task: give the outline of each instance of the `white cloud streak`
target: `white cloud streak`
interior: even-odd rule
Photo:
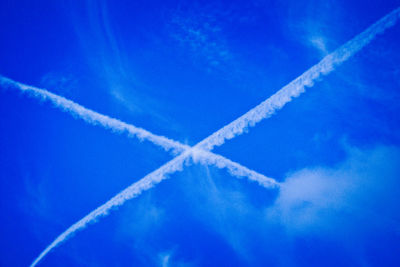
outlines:
[[[0,75],[0,85],[4,87],[15,88],[36,98],[49,101],[54,104],[54,106],[73,115],[74,117],[79,118],[92,125],[99,125],[116,133],[126,133],[131,137],[136,137],[141,140],[147,140],[163,148],[168,151],[171,150],[176,154],[180,153],[186,150],[190,147],[165,137],[156,135],[143,129],[121,121],[117,119],[106,116],[84,107],[76,103],[61,96],[52,93],[46,90],[20,83]]]
[[[212,150],[215,146],[219,146],[223,144],[228,140],[242,134],[246,128],[254,126],[263,119],[271,117],[274,113],[296,97],[305,92],[305,87],[312,87],[315,81],[323,75],[327,75],[331,72],[338,66],[371,42],[377,35],[382,33],[396,23],[400,16],[400,8],[397,8],[361,33],[346,43],[330,54],[323,58],[320,62],[309,69],[263,102],[240,117],[212,134],[197,145],[196,147],[205,150]]]
[[[153,187],[168,177],[168,175],[176,172],[182,170],[183,164],[188,157],[188,152],[184,152],[159,168],[138,181],[134,183],[125,189],[105,203],[68,228],[68,229],[56,238],[34,261],[30,266],[35,266],[45,255],[55,247],[68,238],[72,236],[75,232],[84,228],[90,223],[94,223],[99,217],[106,216],[110,210],[123,204],[124,202],[137,196],[142,192]]]
[[[226,168],[230,174],[239,178],[242,177],[247,177],[249,180],[257,182],[260,185],[266,188],[270,188],[279,187],[280,185],[275,179],[267,177],[243,166],[219,155],[214,154],[210,152],[196,149],[193,149],[192,154],[192,158],[195,163],[198,162],[202,163],[204,165],[213,165],[221,169]]]
[[[334,68],[342,63],[361,49],[376,37],[376,35],[382,33],[388,28],[394,25],[400,17],[400,8],[397,8],[364,31],[324,58],[317,64],[273,95],[265,101],[231,123],[219,130],[180,155],[165,164],[158,169],[133,184],[73,225],[53,241],[34,261],[31,266],[35,266],[49,251],[65,240],[78,230],[82,229],[89,223],[95,222],[98,217],[107,215],[110,209],[121,205],[126,201],[137,196],[142,192],[152,187],[168,177],[171,174],[182,169],[183,164],[188,157],[192,157],[196,160],[202,160],[198,158],[202,154],[199,150],[209,150],[218,145],[222,145],[226,139],[231,139],[242,133],[246,127],[253,126],[260,121],[273,115],[275,111],[280,109],[293,98],[298,96],[305,91],[305,86],[312,86],[314,81],[323,74],[325,75],[331,72]]]

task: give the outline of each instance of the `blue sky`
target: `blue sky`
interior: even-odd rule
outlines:
[[[399,266],[400,216],[398,205],[400,198],[400,50],[400,25],[396,25],[379,36],[361,51],[271,117],[213,151],[284,184],[281,189],[266,189],[246,179],[237,179],[224,170],[200,164],[191,164],[150,190],[124,204],[57,247],[44,258],[39,266]],[[263,101],[351,38],[400,5],[399,1],[252,1],[141,1],[35,1],[1,1],[0,9],[0,74],[20,82],[46,89],[96,111],[192,146]],[[6,88],[0,88],[0,228],[1,266],[25,266],[30,264],[49,243],[72,224],[125,188],[173,158],[169,153],[147,141],[142,142],[89,124],[57,109],[51,104]]]

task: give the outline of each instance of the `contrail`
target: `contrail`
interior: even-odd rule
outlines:
[[[95,222],[98,217],[106,215],[111,208],[121,205],[127,200],[135,197],[145,190],[149,189],[158,183],[167,178],[167,176],[181,169],[185,160],[189,157],[199,160],[204,149],[211,149],[215,146],[223,144],[226,139],[231,139],[237,135],[241,134],[246,127],[253,126],[264,118],[268,118],[277,110],[281,108],[293,98],[304,92],[304,86],[312,86],[314,81],[323,74],[327,74],[332,71],[334,67],[339,65],[345,61],[365,46],[378,34],[382,33],[388,28],[394,25],[400,17],[400,8],[397,8],[364,31],[324,58],[317,64],[276,93],[268,99],[236,120],[221,129],[197,144],[189,150],[187,150],[137,182],[133,184],[73,225],[53,241],[34,261],[31,266],[35,266],[49,251],[65,240],[78,230],[82,229],[89,223]]]
[[[62,110],[71,114],[75,117],[80,118],[86,122],[93,125],[99,125],[116,133],[126,133],[130,136],[134,136],[142,140],[146,139],[151,142],[162,147],[167,151],[172,150],[174,154],[178,154],[190,148],[190,147],[165,137],[152,134],[152,133],[143,129],[99,113],[84,107],[72,101],[43,89],[23,84],[0,75],[0,85],[7,87],[16,88],[23,92],[27,93],[36,98],[53,102],[54,106]]]
[[[312,87],[315,81],[323,75],[326,75],[333,71],[336,66],[338,66],[371,42],[377,35],[382,33],[396,23],[400,16],[400,7],[391,12],[358,35],[327,56],[322,59],[319,63],[315,65],[267,99],[257,106],[211,135],[198,144],[197,148],[210,151],[216,146],[220,146],[227,140],[234,138],[235,136],[243,134],[244,130],[249,127],[253,127],[262,120],[271,116],[294,98],[305,92],[305,87]]]
[[[131,199],[139,195],[143,191],[151,188],[163,180],[167,178],[167,175],[173,173],[182,169],[184,161],[186,160],[189,155],[188,152],[184,152],[145,177],[129,186],[104,204],[96,209],[74,224],[70,227],[53,241],[34,261],[30,266],[35,266],[49,251],[65,240],[78,230],[85,228],[87,224],[94,222],[99,217],[107,215],[110,209],[122,205],[127,200]]]
[[[72,101],[43,89],[17,82],[0,75],[0,86],[16,88],[23,92],[27,93],[36,98],[50,101],[58,108],[73,115],[75,117],[80,118],[89,124],[100,125],[107,129],[109,129],[115,133],[127,133],[129,137],[136,137],[142,140],[147,140],[156,145],[163,147],[165,150],[170,151],[175,155],[188,150],[192,147],[162,136],[156,135],[139,127],[135,126],[99,113],[84,107]],[[207,156],[213,159],[208,161],[221,168],[227,168],[232,175],[239,177],[249,177],[250,180],[255,180],[262,184],[271,179],[230,160],[226,159],[225,157],[210,152],[202,154],[202,157]]]
[[[205,165],[213,165],[221,169],[226,168],[230,174],[239,178],[242,177],[247,177],[249,180],[257,182],[260,185],[266,188],[280,187],[280,185],[275,179],[267,177],[243,166],[219,155],[214,154],[210,152],[193,148],[192,151],[191,156],[194,162],[199,162]]]
[[[240,169],[235,169],[235,163],[229,164],[221,163],[218,158],[221,156],[202,151],[194,151],[186,151],[165,164],[158,169],[147,175],[138,181],[134,183],[119,193],[104,204],[94,210],[70,227],[53,241],[35,260],[30,266],[34,266],[49,252],[55,247],[73,235],[76,231],[84,229],[89,223],[94,223],[99,217],[106,216],[110,210],[123,204],[124,202],[137,196],[142,192],[153,187],[168,177],[168,175],[182,170],[183,164],[191,156],[191,153],[196,153],[195,159],[201,161],[211,164],[219,163],[219,168],[228,168],[229,172],[237,176],[245,176]],[[249,177],[252,180],[259,182],[262,186],[271,188],[276,187],[279,185],[275,180],[248,170],[253,175]],[[212,159],[209,159],[210,155]]]
[[[211,164],[215,164],[220,168],[227,168],[230,173],[239,177],[244,176],[248,176],[250,180],[256,181],[262,186],[271,188],[278,187],[280,184],[273,179],[257,173],[228,160],[221,160],[219,155],[216,155],[206,151],[201,151],[190,149],[190,151],[186,151],[181,154],[154,171],[128,187],[119,193],[104,204],[94,210],[70,227],[53,241],[34,261],[30,266],[35,266],[43,257],[55,247],[73,235],[76,231],[84,229],[88,224],[96,222],[97,218],[107,215],[110,210],[123,204],[124,202],[137,196],[142,192],[153,187],[168,177],[168,175],[183,169],[183,163],[195,153],[197,154],[193,158],[204,163]]]

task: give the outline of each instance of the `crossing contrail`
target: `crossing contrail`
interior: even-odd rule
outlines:
[[[15,88],[23,92],[27,93],[36,98],[50,101],[58,108],[73,115],[75,117],[80,118],[89,124],[98,125],[110,130],[115,133],[127,133],[129,137],[136,137],[142,140],[147,140],[156,145],[163,147],[165,150],[170,151],[175,155],[192,148],[189,146],[163,136],[156,135],[146,130],[99,113],[89,109],[72,101],[43,89],[17,82],[0,75],[0,86]],[[202,158],[206,156],[213,158],[207,161],[220,168],[227,168],[232,175],[239,177],[249,177],[249,179],[257,181],[261,184],[266,185],[265,181],[274,179],[265,176],[247,168],[222,156],[213,154],[211,151],[206,153],[202,153]],[[205,162],[204,158],[201,162]]]
[[[53,241],[34,261],[31,266],[35,266],[46,254],[77,231],[84,228],[89,223],[95,222],[98,217],[106,215],[111,208],[121,205],[126,201],[135,197],[145,190],[149,189],[160,182],[165,179],[171,174],[182,169],[184,161],[190,157],[197,161],[201,157],[204,150],[210,150],[215,146],[223,144],[226,139],[230,139],[242,133],[246,127],[251,127],[263,119],[270,117],[275,111],[280,109],[293,98],[298,96],[305,90],[305,86],[312,86],[314,81],[323,74],[325,75],[331,72],[334,68],[342,63],[357,52],[374,39],[376,35],[382,33],[388,28],[394,25],[400,17],[400,8],[397,8],[364,31],[340,47],[332,53],[323,58],[320,62],[312,67],[307,71],[262,103],[242,116],[176,157],[159,168],[133,184],[73,225]]]

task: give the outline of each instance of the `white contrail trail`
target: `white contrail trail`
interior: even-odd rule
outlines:
[[[5,87],[16,88],[23,92],[28,93],[34,97],[52,102],[54,106],[66,112],[68,112],[74,116],[82,119],[88,123],[95,125],[99,125],[118,133],[126,133],[130,136],[134,136],[142,140],[146,139],[153,143],[162,147],[166,150],[171,150],[176,154],[185,151],[191,147],[187,146],[163,136],[159,136],[155,135],[150,132],[138,127],[126,123],[114,118],[109,117],[86,108],[72,101],[43,89],[23,84],[0,75],[0,85]]]
[[[378,34],[395,24],[400,16],[400,8],[397,8],[364,31],[327,56],[314,66],[255,108],[251,110],[244,115],[200,142],[192,148],[183,153],[132,185],[70,227],[53,241],[34,261],[31,266],[35,266],[49,251],[65,240],[78,230],[82,229],[89,223],[93,222],[100,216],[104,216],[113,207],[121,205],[126,201],[140,194],[141,192],[150,188],[164,179],[169,175],[181,169],[183,163],[187,157],[192,157],[196,160],[201,157],[203,148],[211,150],[214,146],[223,144],[226,139],[231,139],[235,136],[242,133],[245,127],[252,126],[263,119],[269,117],[277,110],[304,91],[304,86],[312,86],[314,81],[322,74],[326,74],[332,71],[334,66],[339,65],[366,45]]]
[[[36,98],[47,100],[53,103],[58,108],[73,115],[74,116],[82,119],[86,122],[96,125],[100,125],[107,129],[111,129],[114,133],[128,133],[128,137],[136,137],[142,140],[147,140],[170,151],[174,154],[189,150],[192,147],[162,136],[156,135],[143,129],[116,119],[99,113],[84,107],[72,101],[43,89],[17,82],[0,75],[0,86],[16,88],[21,91],[27,93]],[[216,155],[212,152],[202,153],[202,157],[207,156],[212,157],[213,160],[209,161],[221,168],[227,168],[235,171],[230,171],[230,173],[238,177],[247,176],[251,180],[255,180],[264,181],[270,179],[265,176],[229,160],[222,156]]]
[[[358,35],[333,52],[322,59],[319,63],[315,65],[260,104],[243,115],[214,133],[200,143],[197,148],[210,151],[216,146],[222,145],[225,141],[243,133],[246,128],[255,126],[260,121],[271,116],[294,98],[305,92],[305,87],[311,87],[318,78],[322,75],[326,75],[333,71],[335,67],[346,61],[350,57],[359,51],[378,35],[382,33],[396,23],[400,16],[400,8],[397,8],[371,26],[363,32]]]
[[[279,187],[280,185],[275,179],[267,177],[243,166],[219,155],[214,154],[210,152],[193,148],[191,156],[194,162],[199,162],[205,165],[213,165],[221,169],[226,168],[231,175],[238,177],[246,177],[250,180],[257,182],[260,185],[267,188]]]
[[[30,266],[35,266],[46,254],[59,244],[73,235],[76,231],[84,229],[89,223],[94,223],[99,217],[106,216],[110,210],[123,204],[124,202],[137,196],[142,192],[151,188],[165,179],[168,178],[168,175],[176,172],[182,170],[183,164],[191,155],[191,153],[196,153],[195,159],[210,164],[219,164],[218,168],[228,168],[229,172],[236,176],[249,176],[250,179],[258,182],[261,186],[273,188],[280,185],[273,178],[268,178],[253,171],[247,170],[251,175],[242,172],[241,168],[236,168],[236,164],[232,162],[226,164],[218,158],[219,156],[209,152],[199,151],[186,151],[181,154],[146,176],[128,187],[99,207],[71,226],[54,240],[34,261]]]
[[[150,188],[167,178],[167,175],[175,172],[181,170],[184,162],[189,155],[188,152],[184,152],[153,172],[149,174],[140,180],[134,183],[115,196],[104,204],[96,209],[74,224],[70,227],[53,241],[34,261],[30,266],[35,266],[49,251],[65,240],[78,230],[85,228],[87,224],[94,222],[99,217],[107,215],[109,210],[114,207],[122,205],[125,201],[135,197],[141,193],[141,192]]]

